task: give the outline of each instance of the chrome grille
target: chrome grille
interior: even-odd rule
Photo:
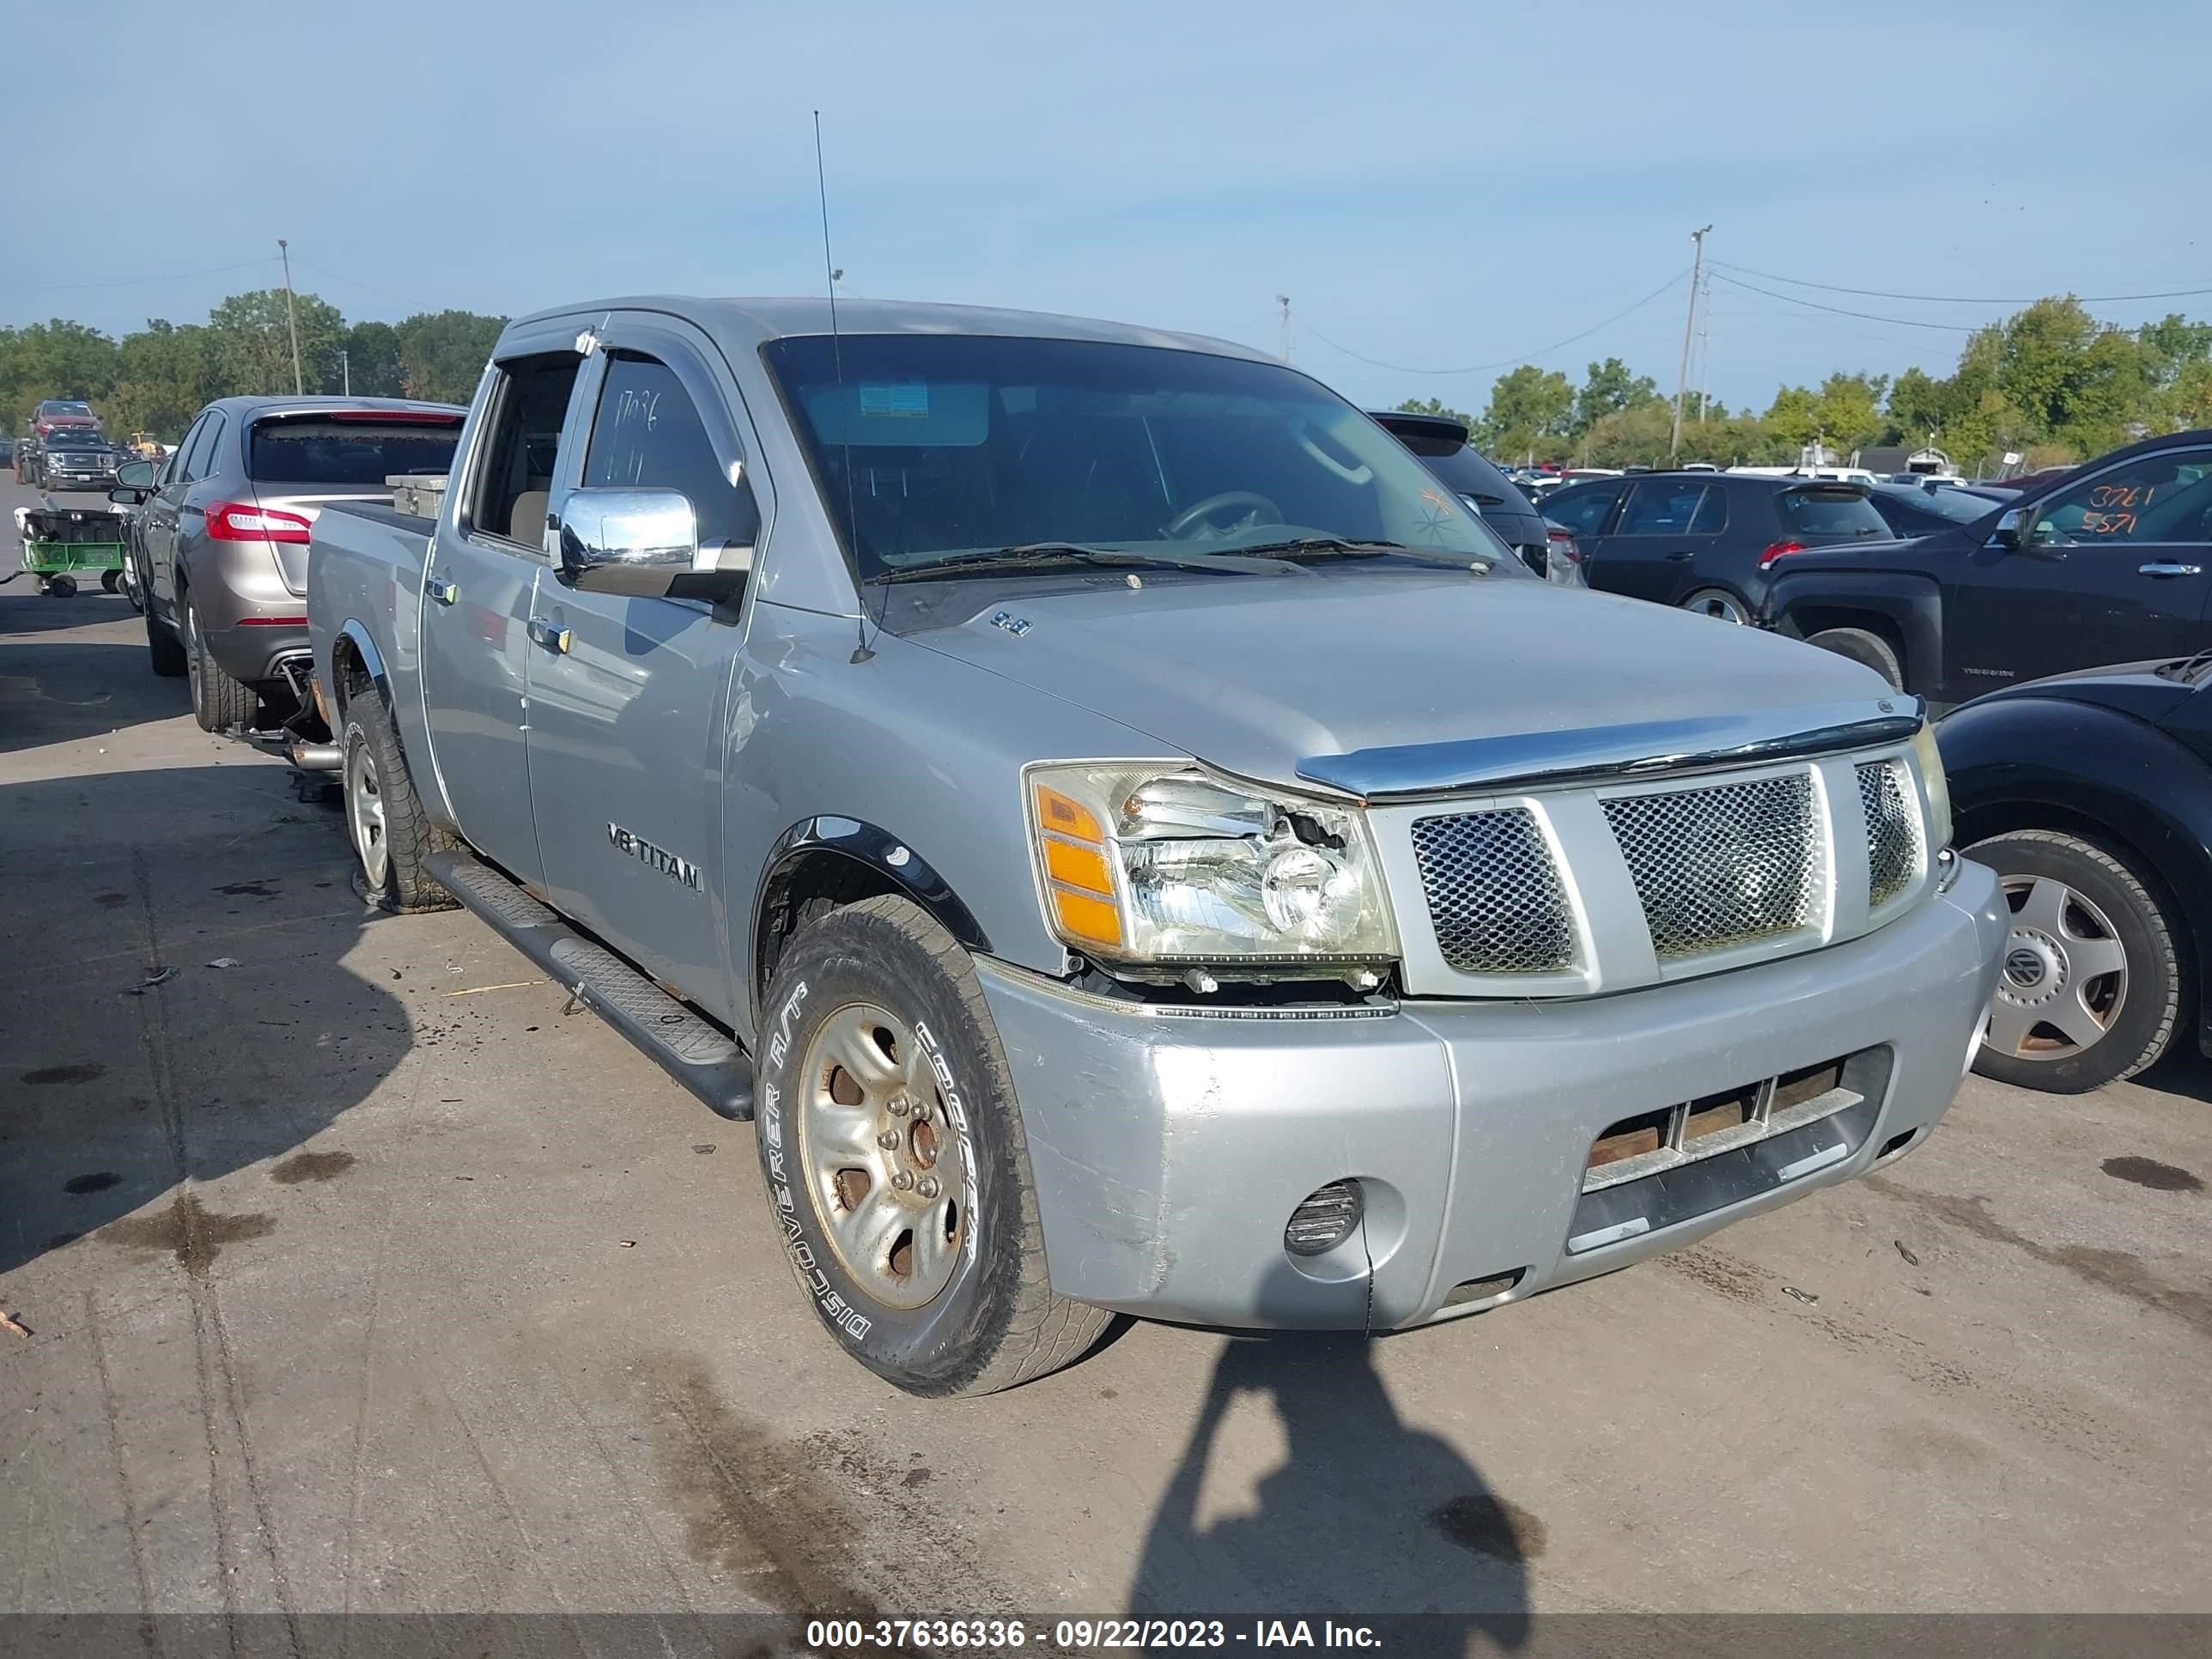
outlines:
[[[1878,907],[1907,888],[1918,872],[1920,863],[1920,818],[1905,763],[1893,759],[1860,764],[1856,770],[1866,825],[1869,871],[1869,902]]]
[[[1794,774],[1692,790],[1604,799],[1603,811],[1629,869],[1644,913],[1654,950],[1662,960],[1684,957],[1805,927],[1814,921],[1821,866],[1821,838],[1814,788],[1808,774]]]
[[[1575,960],[1575,933],[1565,895],[1533,813],[1523,808],[1506,809],[1417,820],[1411,828],[1413,848],[1437,943],[1446,962],[1458,971],[1473,974],[1536,974],[1565,971]]]

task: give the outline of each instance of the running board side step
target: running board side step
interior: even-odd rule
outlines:
[[[754,1070],[749,1056],[726,1033],[694,1012],[624,960],[582,935],[514,882],[464,851],[439,851],[425,862],[429,873],[460,902],[715,1112],[725,1118],[747,1121],[755,1115]]]

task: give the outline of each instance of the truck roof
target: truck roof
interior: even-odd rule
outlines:
[[[865,299],[839,299],[836,307],[837,330],[847,334],[949,334],[1092,341],[1191,349],[1259,361],[1275,361],[1269,355],[1232,342],[1190,333],[1057,314],[963,305]],[[749,351],[767,340],[792,336],[830,335],[832,310],[827,296],[720,298],[674,295],[634,295],[566,304],[513,319],[511,327],[570,317],[586,322],[612,310],[660,311],[681,317],[719,336],[728,344]]]

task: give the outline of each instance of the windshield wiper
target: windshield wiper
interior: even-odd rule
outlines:
[[[1499,561],[1489,554],[1418,548],[1390,540],[1355,539],[1318,535],[1260,544],[1237,550],[1242,553],[1255,555],[1333,555],[1361,557],[1396,556],[1419,562],[1458,568],[1486,571],[1494,568]]]
[[[989,552],[886,570],[868,579],[871,583],[903,582],[936,576],[1033,570],[1075,564],[1115,568],[1179,568],[1230,574],[1285,574],[1298,568],[1283,560],[1227,555],[1203,556],[1146,552],[1092,547],[1071,543],[1045,542],[1011,546]]]

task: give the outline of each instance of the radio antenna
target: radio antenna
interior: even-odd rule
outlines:
[[[836,283],[841,272],[834,266],[826,195],[826,173],[823,158],[820,112],[812,111],[819,202],[836,380],[841,395],[842,387],[842,348],[838,322]],[[850,447],[841,434],[841,459],[847,510],[846,532],[855,540],[854,555],[857,566],[858,552]],[[873,654],[867,643],[865,586],[859,592],[856,647],[850,659],[854,665],[869,661]],[[839,418],[842,426],[846,417],[839,398]]]

